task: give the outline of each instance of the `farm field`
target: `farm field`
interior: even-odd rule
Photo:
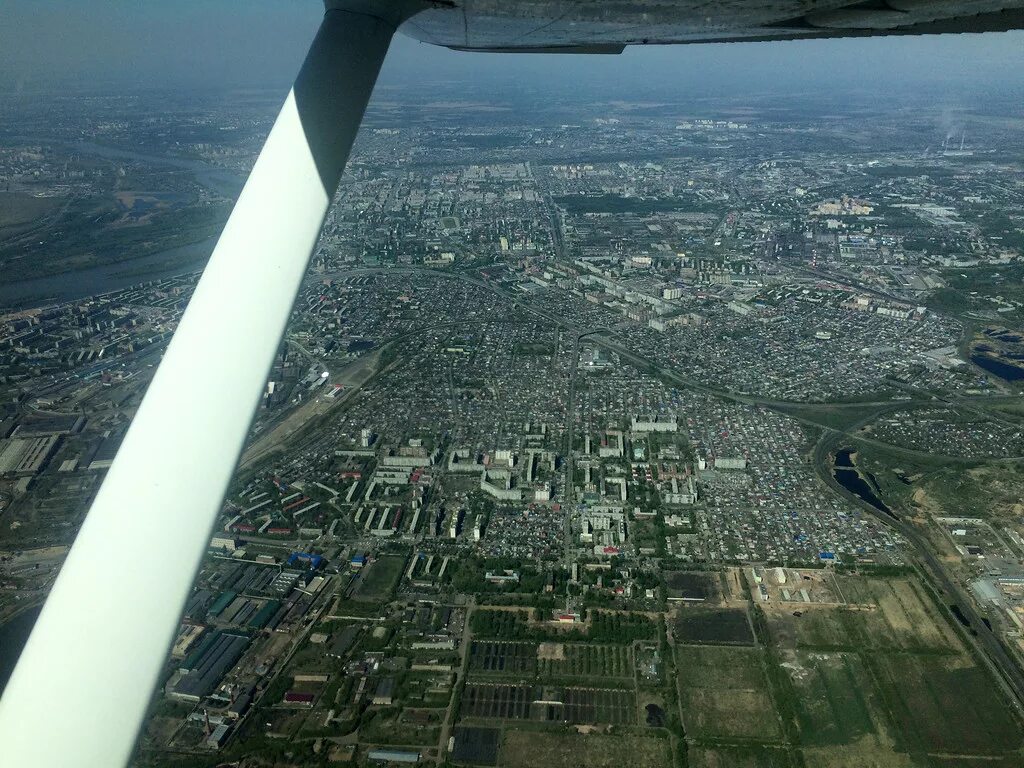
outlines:
[[[697,738],[740,739],[775,741],[782,735],[763,666],[763,650],[751,648],[696,646],[677,646],[676,651],[676,665],[678,673],[679,696],[686,733]]]
[[[613,678],[632,680],[633,670],[633,653],[630,646],[545,643],[540,646],[539,653],[538,672],[541,678],[587,677],[604,679]]]
[[[501,737],[501,730],[494,728],[490,728],[466,726],[457,726],[454,730],[454,748],[452,752],[452,760],[456,763],[463,763],[492,766],[496,764]]]
[[[588,688],[557,688],[528,685],[503,685],[468,683],[464,689],[460,712],[464,718],[516,720],[530,720],[542,722],[559,722],[577,724],[608,724],[612,725],[635,724],[637,719],[635,696],[631,690]]]
[[[676,641],[680,643],[706,644],[754,645],[754,638],[746,610],[742,608],[712,607],[683,605],[678,611],[673,624]]]
[[[531,676],[536,673],[537,665],[538,647],[536,643],[522,642],[474,641],[471,645],[469,653],[469,673],[526,675]]]
[[[658,623],[642,613],[604,610],[592,610],[584,623],[564,626],[534,621],[532,609],[501,610],[484,608],[473,611],[470,627],[476,639],[539,641],[553,640],[558,642],[583,641],[590,643],[623,644],[638,640],[651,640],[658,636]]]
[[[722,590],[720,577],[718,573],[695,572],[680,572],[664,573],[668,597],[672,599],[703,601],[720,599]]]
[[[617,679],[630,680],[633,675],[633,653],[631,647],[623,645],[601,645],[585,643],[474,641],[470,648],[469,672],[475,676],[496,676],[539,677],[542,681],[548,679],[575,678]]]
[[[647,768],[668,768],[671,764],[671,749],[667,739],[629,734],[606,735],[593,733],[583,734],[572,732],[547,732],[506,730],[501,745],[499,764],[502,768],[621,768],[626,765]]]
[[[645,639],[659,624],[642,614],[594,610],[589,625],[563,629],[543,623],[529,610],[480,609],[473,614],[475,637],[468,649],[469,680],[462,692],[453,764],[486,766],[549,766],[659,765],[672,757],[672,742],[663,738],[681,721],[688,745],[686,764],[692,768],[1000,768],[1024,764],[1024,729],[995,690],[994,681],[971,657],[941,609],[912,577],[882,578],[831,573],[835,603],[729,602],[709,604],[695,600],[678,602],[663,617],[672,654],[664,666],[675,678],[649,678],[647,689],[635,683],[657,642]],[[638,748],[655,751],[616,758],[617,752],[592,747],[637,734]],[[577,732],[558,732],[557,726],[577,725]],[[662,686],[676,685],[676,697]]]

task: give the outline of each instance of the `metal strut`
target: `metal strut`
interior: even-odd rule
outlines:
[[[0,702],[0,751],[3,765],[103,768],[125,764],[129,759],[242,448],[302,280],[398,20],[330,8],[245,185],[147,393],[59,575]]]

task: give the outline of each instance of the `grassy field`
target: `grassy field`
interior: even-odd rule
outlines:
[[[112,197],[96,196],[72,200],[58,220],[32,240],[29,248],[13,239],[6,241],[0,239],[0,263],[9,279],[25,279],[109,264],[125,262],[181,246],[204,241],[220,230],[229,211],[228,202],[194,203],[158,211],[140,220],[127,223],[123,221],[117,201]]]
[[[732,647],[678,646],[676,650],[676,662],[683,721],[687,734],[699,738],[735,738],[768,741],[777,740],[781,734],[778,720],[763,667],[763,653],[760,649]]]
[[[374,602],[384,600],[390,597],[401,576],[405,566],[406,558],[401,556],[386,555],[373,562],[362,576],[362,579],[354,598],[361,601]]]
[[[43,197],[37,197],[27,194],[10,192],[12,193],[0,193],[0,236],[6,236],[14,233],[13,231],[3,232],[5,228],[17,229],[34,221],[52,211],[63,201],[59,198]]]
[[[1022,756],[1016,755],[998,757],[946,756],[934,756],[930,756],[931,764],[935,768],[1019,768],[1022,762]]]
[[[985,311],[991,312],[999,305],[992,302],[991,297],[1000,296],[1006,300],[1015,301],[1024,296],[1024,266],[1012,265],[984,266],[943,270],[942,276],[947,282],[947,287],[933,292],[927,301],[930,307],[956,315],[971,312]],[[1002,314],[1001,322],[1012,323],[1024,320],[1024,314],[1018,310]],[[1017,242],[1022,236],[1016,230],[1010,237]],[[990,222],[999,231],[1003,223]],[[1010,236],[1004,231],[1002,236]]]
[[[845,747],[841,749],[830,747],[808,748],[801,751],[805,768],[919,768],[923,765],[932,765],[911,757],[909,754],[894,751],[890,749],[858,745],[854,747]]]
[[[878,703],[872,691],[871,678],[858,655],[846,653],[823,654],[819,653],[798,652],[786,657],[785,667],[792,681],[796,696],[797,712],[802,744],[809,746],[859,745],[873,748],[890,746],[880,738],[877,722],[882,719]]]
[[[1019,466],[1002,465],[993,463],[965,470],[946,468],[929,474],[915,484],[911,497],[916,504],[929,513],[941,516],[975,516],[997,521],[1018,522],[1024,511],[1024,474]]]
[[[666,768],[672,763],[668,740],[629,734],[581,734],[573,732],[546,732],[506,730],[502,741],[499,764],[503,768],[621,768],[625,766],[642,766],[646,768]]]
[[[1019,722],[1012,716],[1001,695],[996,694],[989,676],[963,656],[950,658],[901,654],[875,654],[865,659],[876,681],[882,702],[901,740],[909,750],[965,755],[999,754],[1021,749],[1024,739]]]
[[[825,404],[806,405],[779,406],[775,409],[788,415],[825,427],[841,431],[845,431],[862,420],[872,416],[879,411],[879,406],[875,405],[842,404],[834,405]],[[871,395],[871,400],[882,399]]]

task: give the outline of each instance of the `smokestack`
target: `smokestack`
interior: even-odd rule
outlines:
[[[965,134],[965,130],[962,134],[960,146],[960,151],[964,151]]]
[[[204,718],[204,722],[205,734],[208,738],[211,734],[211,730],[209,717],[207,708],[203,710]]]

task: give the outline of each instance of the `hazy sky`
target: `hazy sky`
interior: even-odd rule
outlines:
[[[387,83],[425,83],[438,80],[560,86],[594,83],[628,92],[632,87],[670,85],[682,92],[808,91],[854,88],[890,91],[938,85],[967,94],[979,89],[1024,90],[1024,33],[903,38],[634,48],[617,57],[460,54],[399,37],[391,52],[381,79]],[[48,86],[57,82],[138,87],[198,86],[285,86],[297,68],[322,14],[321,0],[0,0],[0,88]]]

